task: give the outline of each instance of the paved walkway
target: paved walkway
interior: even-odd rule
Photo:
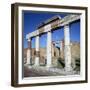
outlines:
[[[64,69],[54,68],[49,68],[45,67],[41,66],[43,67],[39,67],[37,66],[38,67],[34,66],[24,66],[24,77],[33,77],[46,76],[64,76],[68,74],[66,74]],[[69,73],[72,74],[76,74],[74,73]]]

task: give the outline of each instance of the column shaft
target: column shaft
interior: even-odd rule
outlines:
[[[39,53],[40,55],[39,48],[39,36],[36,36],[36,56],[35,61],[35,65],[39,65]]]
[[[69,25],[65,25],[64,28],[64,43],[65,41],[64,45],[65,45],[64,49],[65,63],[65,68],[66,72],[70,72],[72,70],[71,63],[71,54],[70,41],[70,36]]]
[[[47,34],[47,67],[50,67],[52,63],[51,60],[51,32],[50,30]]]
[[[63,41],[60,41],[60,52],[64,51],[63,50]]]
[[[28,44],[27,55],[27,63],[25,64],[31,64],[31,39],[28,40]]]

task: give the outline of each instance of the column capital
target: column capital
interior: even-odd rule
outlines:
[[[68,23],[64,26],[68,26],[70,24]]]
[[[46,33],[51,32],[51,30],[50,30]]]
[[[31,38],[27,39],[28,42],[32,41],[31,40]]]
[[[40,35],[39,34],[34,37],[39,37]]]
[[[65,25],[64,24],[64,28],[69,27],[69,23]]]

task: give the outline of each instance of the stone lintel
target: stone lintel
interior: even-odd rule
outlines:
[[[37,36],[37,35],[48,32],[50,30],[48,26],[51,25],[51,30],[55,29],[56,28],[61,26],[65,26],[65,25],[73,22],[80,19],[80,15],[70,15],[66,16],[63,18],[54,22],[44,26],[45,27],[39,28],[39,29],[32,32],[26,35],[26,39]],[[56,23],[55,24],[55,22],[56,22]],[[47,29],[44,29],[45,28]]]

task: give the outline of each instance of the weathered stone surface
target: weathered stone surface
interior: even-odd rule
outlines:
[[[69,23],[73,22],[77,20],[80,19],[80,15],[73,15],[74,14],[66,16],[58,21],[57,19],[56,22],[55,21],[54,22],[47,25],[51,25],[52,28],[51,28],[51,30],[56,29],[57,27],[63,26]],[[31,38],[31,37],[34,37],[44,32],[48,32],[49,29],[44,30],[42,29],[42,31],[40,30],[40,33],[39,33],[39,30],[38,29],[33,32],[32,32],[26,35],[26,39]],[[43,28],[43,27],[42,27]]]
[[[73,66],[74,67],[75,67],[74,64],[75,66],[75,61],[76,59],[80,59],[80,43],[76,42],[71,42],[70,46],[71,44],[71,58]],[[54,66],[58,65],[56,64],[60,62],[57,62],[57,59],[60,58],[62,59],[60,60],[64,60],[64,49],[62,49],[62,52],[61,50],[59,57],[58,55],[60,50],[56,47],[54,46],[53,45],[52,43],[52,52],[53,50],[52,55],[52,65]],[[47,56],[46,52],[46,48],[39,48],[40,52],[40,57],[39,61],[40,65],[45,65],[46,63],[46,54]],[[35,52],[36,52],[35,48],[32,48],[32,55],[31,53],[32,60],[32,64],[36,63],[35,62],[35,58],[36,56]],[[26,53],[28,49],[26,47],[24,50],[24,58],[26,58]],[[53,55],[56,54],[55,56]],[[63,48],[64,48],[64,47],[63,46]]]

